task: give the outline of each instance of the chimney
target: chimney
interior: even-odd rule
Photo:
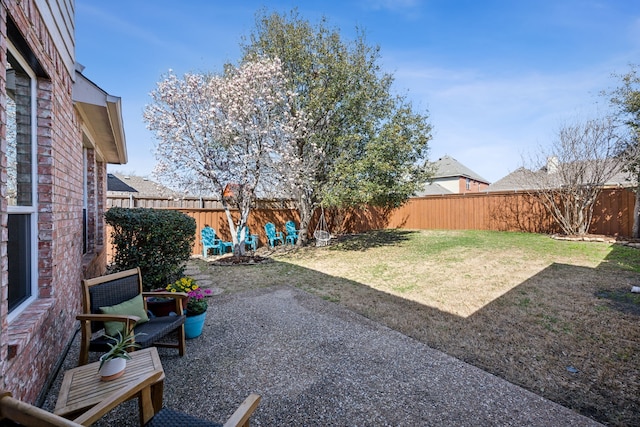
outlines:
[[[546,165],[547,173],[549,174],[557,172],[559,164],[558,158],[555,156],[551,156],[547,158],[547,167]]]

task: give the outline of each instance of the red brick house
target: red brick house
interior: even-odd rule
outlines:
[[[434,174],[429,182],[424,186],[423,190],[417,193],[416,197],[422,197],[432,195],[452,194],[475,193],[483,191],[487,189],[490,183],[482,177],[450,156],[446,155],[432,163]]]
[[[123,130],[120,98],[109,95],[85,77],[75,59],[74,0],[0,0],[0,55],[3,65],[0,75],[0,229],[0,296],[0,387],[10,390],[18,398],[34,402],[77,327],[75,316],[80,311],[80,282],[81,278],[103,274],[106,266],[105,240],[103,214],[106,202],[106,163],[126,164],[126,144]]]

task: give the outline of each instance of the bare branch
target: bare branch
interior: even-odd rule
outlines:
[[[541,148],[529,161],[528,168],[521,176],[522,181],[520,185],[525,188],[545,206],[563,232],[570,235],[576,234],[580,235],[587,234],[593,217],[593,207],[602,188],[622,167],[621,159],[615,156],[616,149],[619,145],[619,138],[615,131],[615,127],[612,119],[604,118],[566,124],[559,129],[557,138],[548,149]]]

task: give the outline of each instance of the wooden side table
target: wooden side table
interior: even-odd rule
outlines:
[[[67,417],[87,410],[99,403],[107,396],[125,387],[141,381],[150,373],[162,372],[158,381],[150,385],[151,401],[149,402],[139,396],[139,409],[141,426],[145,424],[150,418],[162,408],[164,373],[156,347],[145,349],[129,353],[132,359],[127,361],[127,365],[124,375],[116,380],[105,382],[100,380],[100,376],[98,372],[99,362],[96,362],[71,369],[65,372],[54,413],[61,416]]]

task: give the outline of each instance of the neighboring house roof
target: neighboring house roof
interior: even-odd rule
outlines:
[[[433,163],[435,173],[432,179],[455,177],[461,177],[470,178],[476,181],[489,184],[489,181],[479,175],[453,158],[447,155],[445,155]]]
[[[489,186],[485,191],[489,192],[494,191],[513,191],[524,190],[525,185],[521,184],[529,181],[528,174],[529,176],[532,172],[528,169],[521,167],[514,171],[497,181],[489,185]]]
[[[115,173],[109,173],[107,177],[107,191],[109,195],[126,195],[133,194],[139,197],[183,197],[180,193],[172,190],[156,182],[152,181],[145,177],[131,175],[127,175]]]
[[[544,167],[535,172],[525,168],[521,167],[492,184],[484,191],[488,192],[507,191],[516,191],[531,190],[535,188],[532,182],[532,174],[548,174],[548,167]],[[625,172],[620,168],[614,175],[603,184],[604,187],[630,187],[635,186],[635,182],[630,178],[628,173]],[[539,182],[544,182],[544,180],[536,180]]]
[[[619,170],[616,174],[605,183],[605,186],[611,186],[630,187],[636,185],[635,181],[631,178],[630,173]]]
[[[457,194],[457,192],[445,187],[437,182],[453,181],[453,179],[467,178],[485,184],[490,184],[487,180],[482,177],[450,156],[446,155],[436,161],[431,163],[434,173],[429,182],[425,184],[422,190],[417,192],[415,197],[422,197],[432,195]]]

